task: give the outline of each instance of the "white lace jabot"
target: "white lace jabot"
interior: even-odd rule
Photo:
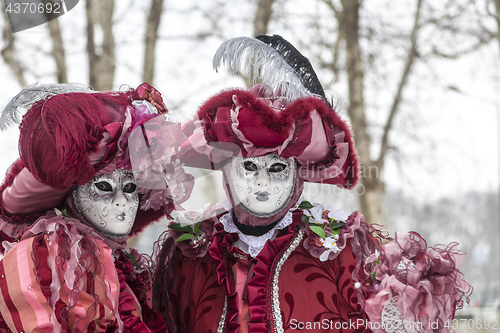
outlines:
[[[300,198],[297,202],[273,228],[266,233],[260,236],[247,235],[242,233],[234,224],[231,211],[224,215],[218,220],[223,224],[225,232],[232,233],[237,233],[239,237],[239,241],[235,242],[233,245],[237,247],[246,253],[255,258],[261,251],[268,240],[275,238],[278,231],[283,229],[293,223],[292,212],[296,210],[304,198]]]

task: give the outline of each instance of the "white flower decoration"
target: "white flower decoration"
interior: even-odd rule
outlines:
[[[328,260],[329,254],[333,252],[333,253],[337,253],[341,251],[337,245],[337,242],[340,236],[336,235],[331,235],[333,236],[326,237],[324,240],[323,245],[327,250],[321,254],[320,258],[320,261],[324,261]]]
[[[334,210],[329,206],[328,205],[325,209],[329,209],[328,218],[332,218],[337,221],[341,221],[344,222],[347,220],[348,216],[348,214],[343,210],[342,209]]]
[[[304,211],[304,214],[309,217],[309,223],[322,224],[329,222],[323,218],[323,207],[319,206],[315,206],[307,210]]]
[[[175,218],[175,222],[183,226],[189,225],[193,225],[199,222],[203,219],[203,214],[207,209],[210,205],[208,202],[202,209],[191,211],[177,211],[176,214],[172,214],[172,215],[176,215]]]

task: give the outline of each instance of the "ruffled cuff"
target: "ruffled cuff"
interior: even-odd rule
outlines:
[[[370,259],[376,263],[371,272],[373,278],[373,289],[377,291],[367,300],[365,309],[375,327],[376,332],[391,332],[403,327],[409,332],[418,331],[422,333],[431,332],[450,332],[449,325],[453,319],[455,311],[463,306],[464,297],[468,303],[472,288],[459,270],[462,259],[465,253],[457,250],[458,243],[452,243],[446,246],[427,247],[426,243],[418,233],[396,233],[396,239],[382,246],[379,252],[372,255]]]

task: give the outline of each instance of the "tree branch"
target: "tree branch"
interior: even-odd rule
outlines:
[[[389,147],[388,140],[389,134],[393,124],[395,116],[399,110],[400,103],[402,99],[402,93],[407,83],[414,61],[418,57],[417,48],[417,37],[420,26],[418,22],[419,22],[421,7],[423,0],[417,0],[417,7],[415,15],[414,23],[410,38],[411,44],[407,57],[406,62],[391,108],[388,118],[384,127],[384,130],[381,142],[381,146],[378,158],[376,163],[379,169],[382,170],[384,163],[385,156],[387,153]]]
[[[113,88],[115,69],[115,46],[113,29],[114,0],[99,0],[99,21],[103,32],[102,51],[98,58],[98,67],[99,71],[96,77],[98,83],[96,89],[101,91],[110,90]]]
[[[446,53],[439,51],[435,46],[433,49],[432,54],[436,55],[443,58],[452,59],[456,59],[462,56],[472,53],[476,51],[483,46],[489,43],[499,35],[491,33],[487,35],[482,35],[480,40],[476,43],[467,48],[466,48],[455,53]]]
[[[57,16],[53,12],[49,13],[45,12],[45,16],[47,17],[50,34],[53,46],[53,50],[52,55],[55,62],[56,68],[57,81],[60,83],[67,83],[67,72],[65,54],[64,46],[62,38],[61,30]],[[53,4],[52,0],[43,0],[43,4]]]
[[[370,149],[371,139],[368,133],[364,101],[364,70],[360,44],[359,41],[359,2],[356,0],[342,0],[343,11],[336,11],[339,28],[340,37],[345,41],[346,54],[345,65],[347,73],[349,92],[349,103],[348,112],[352,125],[354,133],[356,133],[356,142],[359,154],[360,161],[363,166],[368,167],[374,163],[371,158]]]
[[[3,38],[7,45],[2,49],[1,54],[6,64],[9,66],[20,85],[23,87],[27,86],[22,67],[17,59],[15,55],[15,50],[14,45],[15,41],[13,33],[9,23],[7,12],[3,10],[4,17]]]
[[[254,21],[254,26],[253,37],[264,34],[267,34],[268,30],[268,26],[271,19],[272,13],[272,6],[275,0],[259,0],[258,2],[257,9]]]
[[[497,32],[496,36],[498,40],[500,46],[500,0],[494,0],[496,17],[497,27]]]
[[[94,28],[93,11],[92,0],[86,0],[86,8],[87,30],[87,51],[89,67],[89,85],[95,89],[97,84],[96,75],[97,57],[95,48],[94,33]]]
[[[163,10],[163,0],[152,0],[151,5],[150,11],[148,17],[145,40],[145,48],[143,70],[143,81],[149,83],[153,85],[154,78],[155,60],[156,43],[158,38],[158,34],[157,34],[160,23]]]
[[[340,14],[340,12],[335,6],[332,1],[333,0],[322,0],[322,2],[326,4],[335,14],[337,17],[338,19],[338,15]]]

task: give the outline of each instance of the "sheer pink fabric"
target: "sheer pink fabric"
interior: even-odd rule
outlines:
[[[404,319],[403,327],[408,328],[410,332],[419,330],[423,333],[440,332],[450,332],[455,309],[463,307],[463,297],[467,300],[473,290],[459,270],[464,253],[457,249],[458,243],[452,243],[447,246],[439,245],[435,247],[428,247],[422,237],[415,232],[408,233],[397,233],[394,240],[382,246],[380,253],[373,254],[371,258],[376,259],[378,263],[373,270],[375,278],[373,286],[377,291],[371,298],[366,301],[366,310],[372,322],[379,323],[377,332],[383,332],[382,327],[383,320],[382,315],[384,308],[392,298],[397,297],[397,307]]]

